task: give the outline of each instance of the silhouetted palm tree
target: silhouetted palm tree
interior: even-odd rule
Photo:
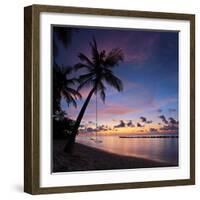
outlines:
[[[108,53],[106,54],[105,50],[99,52],[97,46],[96,40],[93,37],[93,41],[91,44],[90,42],[92,57],[91,59],[82,53],[79,53],[78,57],[82,62],[79,63],[75,65],[75,69],[77,70],[81,69],[85,69],[86,73],[82,75],[80,75],[79,80],[80,84],[78,88],[79,91],[82,87],[91,86],[91,90],[88,95],[83,105],[77,118],[72,132],[72,136],[70,141],[66,144],[65,149],[66,152],[72,152],[75,141],[76,136],[82,119],[89,102],[93,94],[98,92],[99,93],[102,100],[105,101],[105,91],[106,89],[105,84],[107,84],[113,87],[119,91],[119,92],[123,90],[123,85],[120,79],[113,74],[112,68],[119,64],[120,61],[123,61],[124,56],[122,50],[118,48],[113,49]]]
[[[54,58],[58,53],[58,48],[57,44],[56,39],[60,42],[61,42],[64,47],[67,48],[69,44],[71,41],[72,33],[74,29],[69,27],[55,26],[53,28],[53,50]]]
[[[71,102],[75,107],[77,106],[76,101],[79,98],[81,98],[81,94],[76,90],[71,86],[73,86],[77,83],[77,79],[75,78],[69,78],[71,71],[72,73],[72,68],[70,67],[61,67],[54,63],[53,70],[53,114],[55,115],[63,112],[60,105],[61,97],[65,97],[64,98],[68,104],[68,106]]]

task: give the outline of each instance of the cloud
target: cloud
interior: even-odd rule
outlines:
[[[166,125],[162,127],[161,126],[160,130],[170,131],[174,131],[178,130],[178,127],[174,125]]]
[[[157,132],[159,131],[155,128],[151,128],[150,127],[149,132]]]
[[[138,121],[137,126],[138,127],[143,127],[145,126],[141,125]]]
[[[141,122],[146,122],[148,120],[144,117],[140,117],[140,119],[143,121]]]
[[[157,112],[160,113],[162,112],[162,109],[158,109]]]
[[[168,124],[168,122],[165,116],[164,115],[160,115],[159,117],[162,121],[163,123]]]
[[[114,126],[114,128],[122,128],[126,126],[125,122],[122,120],[121,119],[119,124]]]
[[[171,112],[176,112],[176,109],[174,108],[169,108],[168,111]]]
[[[178,120],[177,122],[174,118],[170,117],[169,120],[170,125],[171,124],[175,124],[174,125],[178,124]]]
[[[95,124],[95,122],[91,121],[89,121],[88,124],[96,125]]]
[[[169,116],[168,124],[164,123],[167,125],[164,125],[164,126],[160,128],[160,130],[167,131],[177,131],[178,129],[178,120],[177,122],[174,118],[170,117]]]
[[[147,120],[147,118],[145,117],[141,117],[139,118],[143,121],[142,122],[149,124],[153,122],[152,120]]]
[[[137,108],[127,107],[129,106],[118,104],[112,104],[110,105],[109,104],[105,105],[100,111],[99,109],[99,114],[114,115],[121,115],[130,113],[135,112],[139,111],[138,110]]]
[[[123,48],[124,51],[126,56],[125,57],[125,62],[129,62],[138,63],[143,62],[149,59],[153,54],[153,48],[155,48],[156,44],[160,37],[159,33],[151,34],[153,35],[149,36],[143,37],[143,34],[140,32],[136,32],[133,34],[129,36],[131,37],[126,38],[126,44],[125,48]],[[131,46],[127,44],[132,44]],[[120,39],[121,41],[121,38]]]
[[[129,127],[135,127],[135,126],[130,119],[129,121],[126,125]]]
[[[96,130],[98,131],[104,131],[113,130],[111,128],[106,125],[99,125],[97,128],[97,130],[96,127],[87,127],[87,125],[80,125],[79,127],[79,131],[82,132],[87,132],[91,133],[92,132],[96,132]],[[95,124],[88,123],[88,125],[93,125]]]
[[[86,128],[86,131],[89,132],[95,132],[96,130],[96,128],[93,128],[90,127]]]
[[[116,125],[115,124],[114,129],[117,128],[130,127],[135,127],[135,126],[132,121],[133,120],[129,120],[126,124],[124,121],[125,120],[120,120],[118,125]]]
[[[98,126],[98,130],[101,131],[108,131],[109,130],[108,126],[102,125],[100,126]]]
[[[128,121],[126,124],[124,120],[120,120],[118,125],[116,125],[115,124],[114,129],[117,128],[130,127],[135,127],[135,126],[132,121],[133,120],[128,120]]]
[[[119,116],[134,113],[135,113],[141,110],[140,109],[133,106],[126,105],[125,103],[118,103],[111,101],[109,101],[105,103],[106,104],[100,103],[98,105],[98,114],[99,118],[104,119],[113,119],[115,116],[116,118]],[[94,121],[96,115],[95,108],[96,106],[95,101],[92,100],[88,105],[88,106],[84,115],[84,120],[88,122],[89,121]],[[79,103],[77,109],[71,106],[66,112],[67,112],[69,117],[75,120],[76,120],[77,117],[81,108],[81,106]]]

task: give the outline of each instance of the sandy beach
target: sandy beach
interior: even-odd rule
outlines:
[[[65,141],[63,140],[54,140],[53,149],[53,172],[61,172],[80,171],[103,170],[120,169],[143,168],[160,167],[164,167],[173,166],[170,164],[164,163],[136,157],[128,156],[122,156],[97,149],[77,143],[76,142],[75,147],[73,155],[68,154],[64,152],[63,151],[65,143]]]

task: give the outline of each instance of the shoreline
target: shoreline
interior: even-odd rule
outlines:
[[[53,140],[53,172],[62,172],[85,171],[94,171],[101,170],[128,169],[147,168],[164,167],[168,167],[177,166],[177,165],[150,160],[143,158],[134,157],[130,156],[124,156],[112,153],[102,150],[84,145],[79,143],[75,143],[74,153],[72,155],[68,154],[63,151],[65,143],[65,140]]]

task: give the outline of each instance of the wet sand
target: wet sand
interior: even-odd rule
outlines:
[[[75,144],[75,146],[73,154],[68,154],[63,151],[66,140],[54,140],[53,143],[53,172],[61,172],[82,171],[101,170],[124,169],[146,168],[161,167],[166,167],[173,166],[172,164],[159,162],[137,157],[127,156],[123,156],[111,153],[91,147],[78,143]]]

